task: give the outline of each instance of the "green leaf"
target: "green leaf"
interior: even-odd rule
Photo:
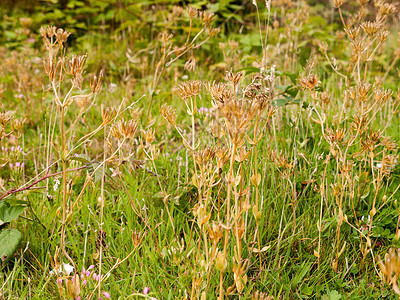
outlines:
[[[8,260],[13,254],[22,238],[22,234],[16,229],[5,229],[7,230],[3,230],[0,234],[0,258],[2,262],[4,262]]]
[[[322,300],[338,300],[342,298],[341,294],[340,294],[335,290],[331,290],[333,291],[328,291],[328,293],[327,294],[322,296],[321,299]]]
[[[72,160],[80,162],[85,164],[89,164],[90,163],[90,159],[87,155],[81,154],[75,154],[75,155],[70,157],[69,159]]]
[[[24,211],[25,207],[25,206],[18,205],[14,206],[11,206],[7,203],[3,201],[1,202],[0,203],[0,225],[4,224],[5,223],[10,222],[16,218]]]
[[[242,68],[236,71],[239,72],[243,71],[245,72],[245,76],[250,75],[248,74],[258,73],[260,72],[260,68],[252,67],[244,67],[246,68]]]

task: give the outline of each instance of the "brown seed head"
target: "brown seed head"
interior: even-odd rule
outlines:
[[[374,92],[374,97],[375,101],[380,102],[385,102],[391,98],[394,92],[389,89],[385,90],[386,89],[376,89],[372,92]]]
[[[78,75],[82,75],[86,62],[87,58],[87,54],[83,55],[73,55],[71,61],[70,59],[66,57],[63,61],[63,68],[66,74],[68,74],[74,77]]]
[[[28,119],[25,118],[21,119],[13,119],[11,126],[17,138],[18,138],[22,135],[22,131],[23,127],[27,120]]]
[[[380,28],[379,24],[375,22],[372,22],[368,21],[361,24],[361,28],[365,31],[366,35],[367,33],[371,39],[376,33],[377,33]]]
[[[347,36],[350,40],[354,40],[358,38],[359,36],[360,31],[360,27],[356,26],[358,27],[346,28],[344,29],[347,35]]]
[[[196,67],[196,62],[193,56],[185,63],[184,68],[184,69],[190,71],[194,71]]]
[[[196,151],[194,156],[195,158],[195,160],[199,167],[202,168],[207,165],[210,164],[212,164],[216,156],[216,150],[215,148],[211,146],[208,146],[202,150]]]
[[[323,54],[326,54],[327,53],[328,45],[326,42],[322,41],[321,41],[318,43],[319,49]]]
[[[143,109],[132,108],[130,111],[130,114],[133,120],[137,121],[141,118]]]
[[[121,135],[126,139],[131,138],[135,133],[137,129],[138,125],[138,124],[136,121],[132,120],[126,121],[123,119],[116,123],[116,127],[120,134]]]
[[[318,83],[318,79],[316,75],[311,74],[305,77],[302,77],[299,81],[300,85],[305,88],[310,90],[314,90]]]
[[[354,116],[353,119],[352,126],[354,130],[362,132],[364,131],[365,127],[367,124],[367,119],[362,116]]]
[[[101,87],[101,80],[103,76],[103,71],[102,69],[99,73],[99,75],[97,76],[94,74],[90,74],[90,86],[92,93],[96,93],[100,91]]]
[[[218,222],[213,221],[212,226],[207,228],[209,235],[209,236],[212,241],[214,245],[217,245],[220,239],[222,238],[223,234],[223,228],[221,225],[221,223],[216,223]]]
[[[14,119],[14,117],[12,113],[13,112],[7,111],[5,112],[1,112],[0,115],[0,123],[3,127],[9,123]]]
[[[333,3],[335,7],[339,8],[343,5],[344,1],[345,0],[333,0]]]
[[[229,81],[235,86],[237,86],[244,76],[243,72],[239,72],[235,74],[234,74],[231,69],[228,73],[227,71],[227,77],[228,81]]]
[[[330,102],[332,98],[332,95],[327,91],[323,91],[325,92],[320,93],[319,98],[321,102],[325,105],[328,105]]]
[[[54,59],[47,58],[43,60],[43,64],[44,66],[45,72],[51,82],[53,82],[53,81],[57,75],[62,65],[62,60],[58,60],[56,63]]]
[[[365,6],[370,0],[357,0],[357,3],[361,6]]]
[[[398,146],[396,142],[390,137],[385,137],[381,140],[381,144],[385,146],[386,149],[390,151],[394,151],[397,150]]]
[[[230,159],[230,152],[228,148],[224,147],[218,147],[216,151],[217,160],[217,164],[218,168],[222,169],[222,167],[228,163]]]
[[[221,30],[220,28],[213,28],[209,30],[209,36],[210,38],[215,36],[219,34]]]
[[[191,98],[198,95],[200,92],[201,85],[201,81],[197,80],[198,81],[189,81],[179,84],[177,88],[178,95],[184,100]]]
[[[196,17],[198,12],[199,11],[195,8],[188,6],[187,8],[187,12],[190,19],[192,19]]]
[[[368,98],[369,91],[371,90],[372,85],[363,81],[364,82],[359,82],[357,85],[357,99],[360,103],[364,103]]]
[[[59,44],[62,44],[66,42],[68,38],[71,33],[65,30],[65,31],[61,28],[60,27],[57,31],[56,35],[56,39]]]
[[[388,30],[381,30],[380,32],[379,30],[378,36],[378,40],[382,43],[386,41],[390,33]]]
[[[221,106],[225,103],[233,99],[234,98],[234,94],[232,90],[230,90],[228,86],[224,83],[207,82],[209,83],[205,83],[206,90],[209,92],[213,101],[213,106],[217,108]]]
[[[163,31],[160,36],[160,40],[165,44],[166,44],[173,38],[173,34],[172,33],[170,34],[169,35],[168,31]]]
[[[150,128],[146,130],[142,130],[142,133],[145,140],[148,145],[149,145],[154,141],[155,137],[155,130]]]
[[[207,27],[208,26],[212,23],[214,17],[214,13],[212,12],[202,11],[204,12],[200,12],[200,17],[203,24],[203,26]]]
[[[105,108],[104,104],[101,104],[101,111],[102,121],[103,119],[102,125],[105,125],[111,122],[111,121],[116,115],[116,109],[113,107],[109,107]]]
[[[47,26],[45,29],[47,37],[51,38],[55,36],[56,34],[56,26]],[[43,34],[42,35],[43,37]]]
[[[30,27],[32,23],[32,19],[31,18],[27,18],[24,17],[20,18],[19,19],[19,20],[23,28],[28,28]]]
[[[165,104],[163,104],[160,110],[161,115],[173,126],[177,125],[176,124],[176,114],[175,110],[172,106]]]
[[[391,3],[384,3],[380,6],[379,7],[379,15],[384,16],[390,15],[395,13],[396,11],[397,10],[395,5]]]

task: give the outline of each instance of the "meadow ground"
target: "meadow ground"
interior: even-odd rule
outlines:
[[[127,0],[5,1],[0,2],[0,219],[0,299],[324,299],[398,299],[400,268],[400,204],[399,125],[400,92],[399,88],[400,64],[399,3],[395,1],[294,1],[290,0],[242,1],[131,1]]]

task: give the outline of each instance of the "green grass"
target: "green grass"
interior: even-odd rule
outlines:
[[[200,38],[206,44],[191,50],[170,66],[165,65],[177,56],[175,52],[163,60],[172,47],[164,53],[159,34],[164,30],[174,33],[172,45],[185,48],[190,22],[184,10],[168,22],[167,16],[173,13],[173,5],[154,4],[154,8],[142,1],[127,4],[137,17],[128,19],[116,3],[106,6],[116,14],[110,20],[103,14],[106,29],[89,13],[85,29],[71,22],[72,35],[63,55],[88,52],[87,74],[105,70],[101,91],[93,97],[94,104],[85,114],[77,99],[66,108],[64,124],[66,132],[66,143],[61,140],[60,112],[41,62],[35,58],[49,57],[40,39],[38,28],[53,16],[42,16],[36,7],[31,14],[32,24],[29,32],[23,32],[19,17],[29,13],[21,8],[10,11],[11,19],[3,23],[0,75],[0,112],[9,111],[18,119],[26,119],[19,135],[13,123],[1,125],[0,145],[9,150],[0,150],[0,195],[24,186],[48,174],[61,173],[28,189],[1,199],[0,214],[0,234],[13,227],[23,234],[10,257],[0,263],[0,299],[78,299],[67,284],[58,284],[54,273],[54,259],[70,263],[60,252],[63,247],[76,265],[75,275],[92,265],[91,277],[80,276],[80,299],[95,299],[105,291],[114,299],[217,299],[220,293],[220,273],[210,231],[214,225],[221,227],[221,236],[215,245],[220,253],[224,252],[225,232],[229,232],[226,248],[226,266],[223,273],[223,294],[231,299],[398,299],[391,286],[382,280],[383,274],[377,262],[379,255],[383,258],[390,248],[400,247],[397,231],[400,168],[396,160],[390,174],[382,178],[377,164],[389,155],[398,158],[398,149],[387,149],[381,138],[373,150],[365,150],[364,144],[371,140],[371,130],[384,130],[383,135],[399,143],[400,118],[394,109],[399,102],[397,42],[398,17],[389,17],[390,35],[369,62],[364,76],[364,63],[360,63],[361,72],[346,69],[351,62],[351,40],[334,34],[333,30],[344,31],[336,9],[329,13],[324,5],[311,6],[299,0],[294,6],[272,5],[269,22],[279,21],[279,27],[266,29],[263,24],[267,11],[260,2],[258,15],[253,5],[210,6],[219,17],[212,25],[221,25],[221,34],[208,40],[206,34]],[[224,124],[231,116],[220,107],[220,125],[224,134],[219,143],[212,133],[212,117],[196,111],[193,122],[183,99],[178,96],[177,85],[193,80],[226,82],[228,70],[248,72],[240,84],[245,89],[264,66],[267,70],[262,76],[270,75],[276,64],[276,79],[259,81],[271,92],[267,110],[273,107],[277,110],[272,117],[263,112],[257,132],[261,138],[255,148],[252,144],[256,115],[250,120],[244,143],[237,145],[231,183],[229,162],[219,169],[216,157],[195,165],[191,147],[193,125],[198,153],[208,146],[222,144],[232,151],[235,143]],[[373,83],[365,109],[374,107],[365,117],[370,122],[365,130],[352,130],[354,119],[361,114],[356,101],[345,97],[362,81]],[[102,124],[101,105],[117,109],[121,113],[77,148],[78,140]],[[120,121],[134,120],[139,128],[129,140],[113,136]],[[380,89],[376,76],[383,76],[390,68],[381,87],[393,89],[393,95],[383,105],[375,103],[374,93]],[[348,87],[342,77],[335,73],[318,47],[317,40],[328,42],[328,58],[335,57],[341,72],[347,75]],[[61,148],[75,149],[66,160],[66,169],[84,168],[66,174],[67,189],[63,190]],[[176,125],[182,134],[161,115],[161,107],[165,102],[176,110]],[[212,108],[211,94],[203,86],[196,98],[197,107]],[[327,128],[345,129],[344,142],[329,141]],[[83,12],[76,7],[62,12],[63,29],[69,30],[67,21]],[[318,76],[317,90],[305,88],[301,81],[309,74]],[[329,91],[333,100],[326,106],[313,97],[314,92]],[[258,190],[260,218],[253,211],[256,199],[255,170],[261,175]],[[238,259],[243,267],[242,290],[234,274]],[[190,40],[204,27],[198,18],[192,22]],[[74,95],[90,93],[89,78],[84,74],[83,90],[74,90]],[[194,56],[197,68],[193,71],[184,70],[185,61]],[[56,91],[65,96],[70,84],[68,76]],[[155,129],[155,139],[148,144],[144,130]],[[108,274],[99,287],[93,277],[101,269],[101,275]],[[242,221],[227,220],[228,198],[231,215],[236,213]],[[258,30],[268,35],[268,48],[264,49]],[[346,16],[359,10],[356,5],[342,8]],[[209,161],[212,170],[196,182]],[[240,164],[240,151],[249,151],[247,158]],[[363,258],[362,248],[368,240],[372,241]],[[249,206],[240,212],[238,203],[245,203],[248,198]],[[23,160],[25,167],[18,172],[14,165]],[[132,117],[134,109],[143,109],[139,118]],[[12,147],[23,146],[23,152],[11,152]],[[369,215],[373,215],[372,227],[366,227]],[[327,118],[322,127],[317,121],[323,115]],[[310,64],[313,54],[318,56],[315,66]],[[353,138],[355,142],[346,152],[347,142]],[[15,214],[2,225],[6,213]],[[71,280],[72,276],[64,273],[58,277]],[[65,220],[65,240],[60,236]],[[13,36],[10,32],[21,30],[21,35]],[[129,62],[126,53],[127,49],[134,60]],[[34,44],[27,42],[28,37],[36,39]],[[235,238],[243,228],[243,238]],[[144,288],[150,288],[150,294],[144,295]],[[63,195],[69,204],[63,207]],[[343,171],[351,161],[350,171]]]

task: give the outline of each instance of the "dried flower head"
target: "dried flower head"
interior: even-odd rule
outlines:
[[[142,133],[145,140],[148,145],[149,143],[149,145],[154,141],[155,137],[155,130],[150,128],[146,130],[142,130]]]
[[[160,110],[161,115],[173,126],[177,125],[176,124],[176,114],[175,110],[172,106],[165,104],[163,104]]]
[[[213,106],[217,108],[234,98],[234,94],[232,90],[224,83],[221,83],[209,82],[205,84],[206,89],[210,94],[213,101]]]
[[[184,100],[191,98],[198,95],[200,93],[201,85],[201,81],[197,81],[189,81],[179,84],[177,88],[178,95]]]
[[[144,109],[133,108],[130,110],[130,114],[133,120],[137,121],[141,118],[143,110]]]
[[[105,125],[111,122],[111,121],[116,115],[116,109],[113,107],[109,107],[105,108],[104,104],[101,104],[101,113],[102,121],[103,119],[102,125]]]
[[[190,19],[192,19],[196,17],[198,12],[198,10],[197,9],[190,6],[187,7],[187,12]]]
[[[370,37],[371,38],[377,33],[380,28],[379,24],[375,22],[373,22],[367,21],[363,23],[362,22],[361,27]]]
[[[66,42],[68,38],[71,33],[65,30],[65,31],[61,28],[59,28],[56,33],[56,39],[59,44],[62,44]]]
[[[7,111],[5,112],[1,112],[0,115],[0,123],[3,127],[4,126],[8,123],[12,121],[14,118],[13,114],[11,113],[13,112]]]
[[[61,68],[62,64],[62,60],[54,61],[56,60],[48,58],[43,60],[43,64],[44,66],[45,72],[51,82],[53,82]]]
[[[221,30],[220,28],[213,28],[209,30],[209,37],[211,38],[219,34]]]
[[[184,68],[184,69],[190,71],[194,71],[196,67],[196,62],[193,56],[185,63]]]
[[[321,41],[318,43],[319,49],[323,54],[326,54],[327,53],[328,45],[326,42],[322,41]]]
[[[196,163],[198,164],[200,168],[202,168],[207,165],[213,162],[216,156],[216,150],[215,148],[211,146],[207,146],[202,150],[196,151],[194,156],[195,158]]]
[[[394,92],[389,89],[385,90],[386,89],[376,89],[372,92],[374,92],[374,98],[376,102],[385,102],[391,98]]]
[[[243,72],[239,72],[235,74],[234,74],[231,69],[228,73],[227,71],[227,79],[235,86],[237,86],[244,76]]]
[[[347,35],[347,36],[350,40],[354,40],[358,38],[359,36],[360,31],[360,27],[352,27],[350,28],[346,28],[344,29]]]
[[[19,20],[23,28],[28,28],[30,27],[32,23],[32,19],[30,18],[21,17],[20,19],[19,17]]]
[[[103,76],[103,71],[102,69],[99,73],[99,75],[97,76],[94,74],[90,74],[90,86],[92,93],[96,93],[100,91],[101,87],[101,80]]]
[[[305,88],[310,90],[314,90],[318,83],[318,79],[316,75],[310,74],[310,75],[303,77],[299,80],[300,85]]]
[[[381,141],[381,144],[384,145],[385,148],[390,151],[394,151],[397,150],[398,146],[396,142],[390,137],[383,137]]]
[[[333,3],[335,7],[339,8],[343,5],[344,1],[345,0],[333,0]]]
[[[327,91],[325,91],[321,93],[320,92],[319,97],[320,101],[325,105],[328,105],[330,102],[332,98],[332,95]]]
[[[204,12],[200,12],[200,17],[202,22],[205,27],[209,26],[212,22],[214,17],[214,13],[212,12],[202,11]]]
[[[161,41],[165,44],[166,44],[173,38],[173,34],[172,33],[170,34],[169,35],[168,31],[163,31],[160,35],[160,41]]]
[[[123,118],[122,120],[120,120],[114,124],[113,125],[111,131],[113,135],[117,138],[124,137],[124,139],[127,139],[132,137],[135,133],[139,124],[136,121],[132,120],[125,121]]]
[[[66,58],[62,60],[63,70],[64,68],[65,73],[70,75],[74,77],[81,76],[82,76],[83,71],[86,64],[87,57],[87,53],[83,55],[74,55],[73,54],[72,59]]]

